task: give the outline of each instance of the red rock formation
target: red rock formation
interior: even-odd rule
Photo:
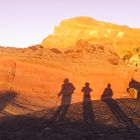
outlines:
[[[48,47],[63,48],[69,48],[74,47],[78,40],[83,39],[87,41],[93,45],[96,44],[100,44],[104,45],[111,44],[112,46],[120,57],[123,57],[127,52],[132,51],[140,46],[140,40],[139,42],[140,34],[140,29],[131,28],[126,26],[122,26],[114,24],[96,20],[88,17],[75,17],[77,18],[66,19],[68,20],[63,20],[60,25],[60,26],[55,27],[55,29],[54,34],[50,35],[43,40],[42,45],[45,47],[50,48]]]

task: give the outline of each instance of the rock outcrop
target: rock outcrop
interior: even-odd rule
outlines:
[[[61,26],[56,26],[55,29],[54,34],[52,34],[45,38],[42,43],[43,46],[49,48],[51,47],[56,48],[74,48],[79,40],[84,40],[89,43],[93,45],[97,45],[99,44],[108,47],[110,47],[115,50],[115,52],[122,58],[126,60],[124,61],[130,65],[128,66],[137,66],[137,68],[140,64],[139,57],[140,53],[139,49],[140,45],[140,39],[139,41],[140,35],[140,29],[132,28],[131,28],[127,26],[122,26],[114,24],[96,20],[88,17],[75,17],[77,18],[66,19],[68,20],[63,20],[60,25]],[[130,58],[128,60],[127,57],[130,54],[132,54]]]

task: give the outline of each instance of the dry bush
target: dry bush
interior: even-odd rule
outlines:
[[[118,65],[119,61],[117,58],[111,57],[113,58],[108,58],[108,62],[113,65]]]
[[[50,50],[55,53],[57,54],[61,54],[61,51],[59,49],[55,48],[51,48]]]

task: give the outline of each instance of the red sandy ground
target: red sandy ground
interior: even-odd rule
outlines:
[[[56,107],[61,102],[57,101],[57,95],[59,92],[65,78],[68,78],[70,82],[74,85],[76,89],[73,94],[72,103],[76,103],[82,101],[83,94],[81,92],[81,88],[84,86],[85,82],[90,82],[90,87],[94,90],[91,94],[92,100],[100,99],[101,95],[109,82],[112,86],[113,92],[113,98],[128,98],[130,97],[126,90],[128,87],[132,77],[137,77],[135,71],[131,69],[117,56],[111,52],[107,50],[95,49],[97,50],[86,50],[84,51],[80,49],[70,51],[68,50],[59,52],[59,53],[55,50],[39,48],[33,48],[24,49],[8,48],[1,48],[0,67],[0,87],[1,91],[7,90],[11,89],[17,92],[18,94],[15,100],[26,107],[34,110],[38,110],[44,108]],[[15,107],[7,106],[6,109],[9,112],[13,114],[18,114],[26,112]]]

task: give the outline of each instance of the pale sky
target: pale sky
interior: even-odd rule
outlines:
[[[91,17],[95,19],[114,23],[122,25],[127,25],[131,27],[136,27],[140,28],[140,0],[0,0],[0,46],[27,47],[36,44],[41,43],[44,38],[48,36],[48,34],[53,33],[55,25],[59,25],[61,20],[78,16],[86,16]]]

